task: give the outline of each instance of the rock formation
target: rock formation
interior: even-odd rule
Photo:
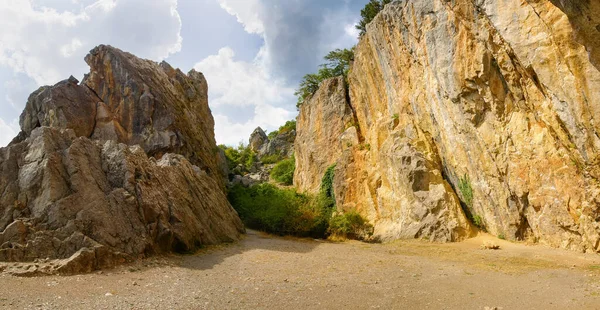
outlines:
[[[350,106],[357,121],[354,135],[348,131],[341,136],[359,144],[343,151],[335,170],[335,191],[338,208],[357,208],[375,223],[376,233],[386,238],[422,237],[438,240],[454,240],[469,233],[469,228],[460,209],[461,204],[467,216],[491,233],[511,240],[532,239],[552,246],[584,251],[600,251],[600,184],[598,124],[594,121],[600,118],[600,74],[598,62],[600,32],[597,28],[600,5],[597,1],[513,0],[482,1],[478,0],[420,0],[392,2],[370,23],[356,48],[355,59],[349,77]],[[299,149],[322,149],[322,145],[306,143],[294,146]],[[306,127],[298,123],[299,137]]]
[[[250,136],[249,141],[249,146],[253,152],[255,152],[258,158],[261,158],[267,156],[279,156],[283,158],[291,157],[294,152],[294,143],[296,136],[296,131],[292,130],[279,133],[274,137],[271,140],[260,127],[257,127]]]
[[[35,128],[41,126],[50,126],[75,129],[77,135],[89,137],[96,140],[112,140],[131,145],[140,145],[149,156],[159,157],[166,153],[174,153],[181,154],[210,175],[220,175],[217,150],[214,135],[214,121],[208,105],[207,92],[207,82],[202,74],[192,69],[187,75],[165,62],[158,64],[152,61],[141,59],[110,46],[101,45],[91,50],[85,59],[90,67],[90,73],[85,76],[80,86],[74,77],[50,87],[43,87],[30,96],[20,121],[23,131],[28,134]]]
[[[257,127],[252,133],[250,136],[249,141],[249,145],[248,145],[253,152],[258,153],[263,145],[265,145],[269,140],[267,135],[261,127]]]
[[[159,64],[142,59],[108,46],[98,46],[86,58],[92,70],[81,85],[73,77],[50,87],[42,87],[31,95],[21,118],[22,133],[7,147],[0,150],[0,261],[17,262],[45,261],[28,272],[85,272],[156,253],[171,251],[180,252],[192,251],[203,245],[237,240],[244,228],[237,214],[229,204],[223,191],[223,169],[214,140],[213,121],[207,102],[207,86],[202,74],[194,71],[186,75],[164,63]]]

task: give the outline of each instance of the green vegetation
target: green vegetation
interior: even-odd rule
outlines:
[[[360,32],[359,36],[362,36],[366,31],[366,27],[385,6],[393,0],[370,0],[361,11],[361,19],[357,25],[355,26]]]
[[[339,213],[334,214],[335,208],[333,189],[334,165],[328,168],[322,179],[320,194],[316,196],[298,193],[292,188],[280,188],[272,184],[264,183],[248,188],[238,185],[230,189],[228,193],[228,199],[236,210],[247,227],[276,234],[318,238],[325,238],[331,235],[337,238],[363,238],[370,237],[373,233],[373,228],[359,213],[351,212],[345,214]]]
[[[375,228],[358,213],[354,211],[343,214],[339,213],[334,215],[329,221],[328,234],[337,238],[360,239],[364,239],[372,236]]]
[[[271,155],[263,156],[260,161],[264,164],[273,164],[278,162],[282,160],[284,158],[280,155],[279,154],[275,154]]]
[[[462,178],[459,179],[458,187],[463,199],[464,204],[463,209],[466,215],[471,221],[474,225],[480,229],[486,229],[482,218],[478,215],[473,212],[473,191],[469,177],[465,174]]]
[[[335,196],[333,188],[333,184],[335,172],[335,163],[327,168],[321,181],[320,194],[322,201],[326,203],[329,207],[335,207]]]
[[[218,145],[224,152],[227,160],[228,166],[230,170],[235,172],[241,174],[248,171],[257,160],[256,154],[247,146],[240,142],[237,148],[227,146],[223,145]]]
[[[473,201],[473,193],[469,177],[465,173],[464,177],[459,179],[459,183],[458,186],[463,198],[465,203],[468,207],[472,207]]]
[[[291,158],[283,160],[277,163],[273,168],[270,174],[271,178],[280,183],[286,185],[292,185],[293,181],[293,177],[295,169],[295,158],[293,155]]]
[[[478,215],[473,215],[472,217],[472,221],[475,226],[481,229],[484,229],[484,226],[482,218]]]
[[[240,185],[234,187],[229,190],[228,197],[232,205],[236,210],[247,227],[280,235],[292,235],[306,237],[321,238],[326,236],[328,226],[328,222],[332,212],[319,203],[318,198],[300,194],[292,189],[281,189],[272,184],[264,183],[250,188],[245,188]]]
[[[299,107],[304,103],[306,99],[313,95],[318,89],[321,82],[327,79],[338,76],[343,76],[346,78],[352,62],[354,58],[354,48],[349,49],[337,49],[327,54],[324,58],[327,62],[321,65],[317,73],[314,73],[305,75],[301,81],[299,88],[296,90],[295,94],[298,98],[297,107]]]
[[[284,125],[280,126],[278,130],[273,131],[268,134],[268,137],[270,140],[276,137],[277,135],[286,133],[293,130],[296,130],[296,120],[289,120],[291,121],[287,121]]]

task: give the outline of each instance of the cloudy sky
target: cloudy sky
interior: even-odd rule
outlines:
[[[42,85],[51,85],[72,75],[80,79],[89,69],[82,58],[97,44],[109,44],[143,57],[158,61],[164,60],[186,72],[194,68],[204,73],[209,83],[209,101],[214,116],[217,142],[233,145],[247,138],[257,125],[268,131],[275,129],[296,115],[294,92],[300,78],[305,74],[316,70],[323,56],[330,50],[352,46],[357,42],[354,24],[358,21],[360,10],[368,0],[0,0],[0,146],[6,145],[19,131],[18,118],[30,93]]]

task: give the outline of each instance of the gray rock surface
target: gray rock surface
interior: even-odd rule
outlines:
[[[264,131],[261,127],[257,127],[252,133],[250,136],[249,141],[249,146],[252,151],[256,153],[258,153],[261,147],[269,141],[268,137]]]

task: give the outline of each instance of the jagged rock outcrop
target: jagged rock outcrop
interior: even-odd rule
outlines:
[[[399,236],[422,217],[403,216],[408,205],[404,201],[407,192],[417,200],[434,199],[439,201],[436,212],[455,206],[453,192],[457,194],[468,215],[477,220],[491,233],[512,240],[529,238],[552,246],[584,251],[600,251],[599,125],[595,120],[600,119],[600,74],[597,58],[600,33],[593,21],[598,21],[600,3],[596,1],[432,0],[394,2],[388,5],[368,26],[355,51],[355,60],[349,75],[351,105],[356,117],[363,150],[355,148],[341,157],[349,164],[336,166],[336,177],[344,178],[335,194],[338,205],[357,208],[376,222],[376,233],[381,221]],[[427,197],[420,197],[422,187],[437,192]]]
[[[36,262],[35,266],[25,263],[25,274],[85,272],[156,253],[171,251],[180,252],[192,251],[203,245],[237,240],[244,229],[238,215],[228,202],[223,190],[226,181],[227,167],[223,152],[218,152],[214,139],[213,120],[207,102],[207,87],[203,75],[193,70],[187,75],[165,63],[158,64],[108,46],[98,46],[85,58],[92,70],[80,85],[73,77],[50,87],[42,87],[31,95],[21,118],[22,131],[8,147],[0,149],[0,262]]]
[[[220,175],[217,150],[214,135],[214,121],[208,105],[207,84],[203,74],[192,69],[187,75],[165,62],[159,63],[138,58],[131,54],[107,45],[101,45],[91,50],[85,59],[90,67],[90,73],[86,75],[80,86],[74,78],[59,83],[51,87],[44,87],[31,95],[21,118],[22,130],[28,133],[38,126],[49,126],[74,129],[78,135],[89,137],[96,140],[112,140],[131,145],[140,145],[148,155],[159,158],[166,153],[181,154],[210,175]],[[224,186],[224,182],[220,179],[220,184]]]
[[[91,89],[78,85],[79,81],[72,76],[67,80],[62,81],[53,86],[43,86],[30,95],[24,111],[21,115],[20,120],[20,125],[24,133],[28,136],[36,128],[42,126],[47,126],[73,129],[77,136],[91,137],[95,127],[95,117],[97,113],[97,105],[102,102]]]
[[[294,152],[294,143],[296,136],[296,130],[291,130],[279,133],[274,137],[271,140],[260,127],[257,127],[250,136],[249,141],[249,146],[253,152],[255,152],[259,159],[266,156],[279,156],[283,158],[291,157]]]
[[[17,262],[31,262],[37,259],[59,260],[47,272],[85,272],[153,254],[170,251],[181,252],[192,251],[203,245],[235,241],[243,231],[243,225],[214,179],[180,155],[167,154],[159,160],[149,158],[140,146],[129,146],[112,141],[101,142],[82,137],[77,138],[73,130],[47,127],[40,127],[33,130],[25,141],[0,149],[0,186],[3,190],[0,203],[3,208],[0,219],[0,261]]]
[[[253,152],[258,153],[261,148],[264,144],[268,143],[269,140],[267,135],[262,128],[258,127],[251,133],[249,140],[249,145],[248,145]]]

